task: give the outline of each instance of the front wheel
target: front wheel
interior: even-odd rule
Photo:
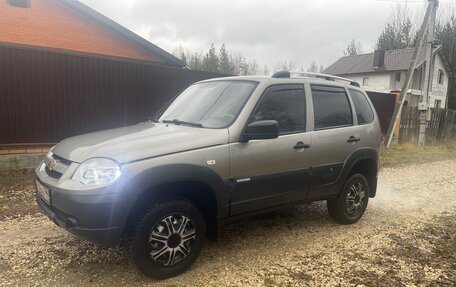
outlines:
[[[369,198],[369,187],[368,182],[364,175],[360,174],[354,174],[349,177],[337,198],[333,200],[328,200],[327,205],[330,216],[340,223],[345,224],[349,224],[356,223],[363,215],[367,207]]]
[[[205,222],[203,217],[197,208],[188,202],[179,200],[173,200],[158,204],[146,210],[140,220],[139,220],[130,240],[130,253],[135,264],[140,271],[147,276],[158,279],[163,279],[175,276],[185,271],[197,258],[201,250],[205,238],[206,232]]]

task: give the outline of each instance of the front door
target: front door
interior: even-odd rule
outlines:
[[[272,86],[266,90],[250,117],[248,124],[255,121],[266,120],[276,120],[279,124],[279,137],[275,139],[261,140],[254,140],[244,143],[230,143],[231,167],[230,177],[233,185],[231,200],[231,215],[234,215],[267,208],[305,199],[308,189],[309,166],[308,162],[310,157],[311,143],[311,135],[306,133],[306,99],[303,85],[295,84],[291,85],[278,85]]]

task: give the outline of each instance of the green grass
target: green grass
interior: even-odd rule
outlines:
[[[388,167],[407,164],[416,163],[421,163],[430,162],[448,159],[452,158],[456,158],[456,142],[448,142],[439,144],[420,147],[410,144],[396,145],[392,145],[387,149],[382,146],[380,156],[382,167]]]

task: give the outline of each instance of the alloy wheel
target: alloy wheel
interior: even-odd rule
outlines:
[[[196,231],[193,223],[189,218],[181,214],[173,214],[162,219],[151,229],[149,237],[149,243],[151,248],[150,257],[156,262],[165,266],[172,266],[188,257],[192,250],[196,236]]]
[[[349,216],[358,216],[362,211],[366,203],[365,201],[366,195],[366,191],[362,182],[357,181],[351,185],[348,189],[348,192],[346,198],[346,202],[345,206],[346,212]]]

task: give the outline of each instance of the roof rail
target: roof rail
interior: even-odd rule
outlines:
[[[360,87],[359,83],[356,82],[350,79],[345,78],[326,74],[309,72],[295,72],[283,71],[279,71],[272,75],[272,78],[290,78],[294,76],[295,77],[306,77],[323,79],[329,81],[340,81],[347,82],[351,85],[353,86]]]

